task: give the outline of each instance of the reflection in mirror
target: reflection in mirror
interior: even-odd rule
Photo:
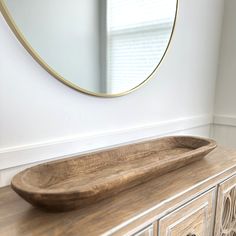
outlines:
[[[160,62],[168,46],[172,33],[174,25],[176,13],[177,0],[72,0],[68,1],[62,0],[0,0],[1,4],[1,9],[7,19],[10,15],[8,22],[12,28],[16,27],[20,32],[18,36],[25,46],[44,68],[57,78],[77,89],[91,94],[105,96],[120,95],[134,89],[152,75],[157,66]],[[12,24],[13,20],[16,25]]]

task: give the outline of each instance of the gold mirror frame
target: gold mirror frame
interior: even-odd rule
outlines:
[[[136,90],[141,87],[150,80],[155,77],[158,68],[162,62],[167,52],[173,37],[174,32],[176,24],[177,15],[178,15],[179,0],[176,0],[176,8],[174,20],[172,29],[168,43],[161,59],[153,71],[144,81],[133,88],[124,92],[115,94],[95,93],[82,88],[64,78],[49,66],[40,56],[33,48],[21,32],[10,13],[4,1],[5,0],[0,0],[0,11],[5,19],[7,23],[17,38],[24,47],[33,58],[51,75],[58,80],[68,86],[80,92],[82,92],[86,94],[95,96],[100,97],[116,97],[125,95],[130,93]]]

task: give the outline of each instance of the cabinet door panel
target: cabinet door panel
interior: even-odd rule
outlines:
[[[154,225],[150,226],[142,230],[134,235],[132,236],[153,236],[153,226]]]
[[[215,236],[236,236],[236,175],[227,180],[220,184],[218,190],[218,195],[216,212],[215,229]]]
[[[186,204],[180,208],[166,216],[159,221],[159,227],[158,236],[195,236],[193,235],[200,236],[208,236],[212,235],[213,222],[214,212],[214,206],[215,200],[214,202],[216,192],[215,189],[206,193]]]

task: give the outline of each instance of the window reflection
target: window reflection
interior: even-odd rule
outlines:
[[[161,59],[168,43],[173,24],[173,16],[175,13],[175,1],[171,0],[107,0],[107,82],[106,92],[113,93],[125,90],[136,86],[151,74]]]

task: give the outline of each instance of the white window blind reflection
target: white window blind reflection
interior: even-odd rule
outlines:
[[[132,88],[149,76],[161,59],[168,43],[173,23],[173,17],[175,14],[175,4],[172,3],[176,0],[107,0],[107,37],[108,42],[107,51],[107,91],[113,93],[118,93]]]

